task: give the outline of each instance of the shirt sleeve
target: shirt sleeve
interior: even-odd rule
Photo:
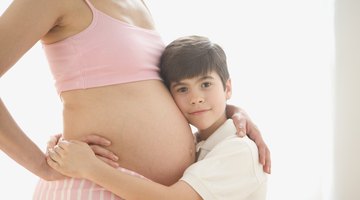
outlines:
[[[253,195],[258,191],[265,191],[259,188],[263,186],[266,181],[266,176],[258,159],[258,151],[254,142],[246,137],[247,138],[240,138],[236,136],[231,136],[217,145],[208,153],[204,159],[195,163],[188,168],[181,179],[190,185],[193,189],[197,191],[202,198],[206,200],[220,199],[233,200],[237,200],[246,199],[250,196],[266,196],[264,195]]]

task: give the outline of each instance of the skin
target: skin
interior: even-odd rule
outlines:
[[[190,128],[162,82],[154,80],[150,80],[81,90],[68,91],[61,93],[61,97],[63,105],[63,135],[65,139],[76,139],[81,140],[91,133],[97,133],[113,143],[104,145],[107,153],[112,152],[120,157],[117,164],[137,172],[155,181],[166,185],[170,185],[177,181],[187,166],[194,162],[194,146]],[[0,68],[0,76],[4,75],[34,44],[40,41],[46,44],[52,44],[79,33],[88,27],[92,19],[92,14],[87,4],[82,0],[14,0],[7,10],[3,13],[0,19]],[[54,180],[63,177],[46,164],[46,156],[26,135],[16,123],[7,110],[4,103],[0,100],[0,149],[13,159],[33,173],[47,180]],[[143,1],[90,0],[94,6],[101,11],[118,20],[146,29],[155,29],[151,16]],[[267,161],[271,158],[267,155],[268,149],[262,139],[259,131],[246,124],[248,120],[239,114],[239,123],[243,130],[247,128],[259,146],[260,153],[265,147],[265,153],[259,155]],[[270,169],[270,161],[263,165]],[[169,162],[161,162],[165,159]]]
[[[172,184],[180,177],[184,169],[194,161],[194,147],[190,128],[165,87],[160,80],[150,80],[93,88],[85,90],[74,90],[61,93],[61,97],[63,105],[63,135],[65,139],[79,139],[91,133],[97,133],[113,142],[106,148],[120,157],[118,164],[135,171],[155,181],[165,184]],[[87,28],[92,20],[92,13],[87,4],[82,0],[49,1],[37,0],[15,0],[1,17],[0,49],[0,70],[1,76],[28,50],[39,40],[46,44],[55,43],[78,33]],[[6,110],[5,106],[1,104],[0,113],[2,123],[0,129],[1,149],[32,172],[48,180],[57,179],[45,161],[45,156],[29,138],[19,128]],[[93,5],[98,9],[116,19],[146,29],[154,29],[154,25],[149,12],[142,1],[112,1],[92,0]],[[170,141],[179,141],[184,145],[177,145]],[[157,110],[165,110],[161,114]],[[162,160],[169,160],[164,164]],[[143,134],[146,129],[147,134]]]
[[[135,200],[140,199],[157,200],[161,199],[188,200],[199,200],[203,198],[189,185],[183,181],[179,181],[170,186],[166,186],[136,177],[130,176],[108,166],[95,157],[91,150],[86,143],[75,141],[62,141],[56,148],[50,150],[50,157],[48,161],[50,165],[60,172],[72,177],[85,178],[91,180],[125,199]],[[206,76],[197,77],[183,80],[171,84],[171,93],[177,105],[190,124],[194,125],[198,130],[200,140],[205,140],[215,132],[227,119],[225,110],[226,106],[226,102],[231,96],[231,82],[228,80],[224,89],[220,78],[214,71]]]

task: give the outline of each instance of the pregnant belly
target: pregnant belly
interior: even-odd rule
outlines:
[[[111,140],[113,144],[108,148],[119,156],[119,162],[120,166],[134,171],[150,179],[163,184],[169,185],[174,183],[182,176],[183,172],[194,160],[194,141],[189,126],[167,91],[162,85],[156,85],[148,84],[142,85],[140,81],[138,84],[132,85],[109,86],[90,90],[73,92],[69,94],[63,95],[64,103],[64,138],[75,139],[88,134],[97,134],[105,137]],[[148,88],[150,85],[155,87]],[[75,102],[71,100],[76,98]],[[79,97],[77,93],[81,94]]]

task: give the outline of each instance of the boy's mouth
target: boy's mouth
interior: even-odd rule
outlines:
[[[200,109],[202,110],[198,110],[188,113],[191,115],[199,115],[204,113],[210,110],[211,109]]]

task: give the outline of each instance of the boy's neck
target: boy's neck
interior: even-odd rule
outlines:
[[[206,129],[202,130],[199,130],[198,128],[198,132],[196,136],[197,142],[203,141],[207,139],[221,126],[225,123],[227,119],[225,115],[220,118],[222,119],[220,119],[210,127]]]
[[[200,132],[199,129],[196,136],[197,140],[197,142],[203,141],[209,138],[214,132],[209,133],[205,132],[207,133],[203,132]]]

